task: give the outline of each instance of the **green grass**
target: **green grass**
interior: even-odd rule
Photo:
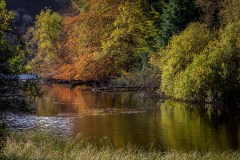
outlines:
[[[240,159],[240,152],[224,152],[219,153],[213,152],[208,152],[204,153],[194,152],[187,153],[174,151],[162,152],[152,149],[147,151],[140,148],[134,147],[127,147],[123,149],[114,149],[110,144],[103,140],[97,144],[90,143],[86,138],[79,136],[70,139],[64,138],[60,138],[45,134],[33,133],[11,133],[3,150],[3,154],[1,159],[12,160],[19,160],[23,159],[26,160],[30,159],[49,160],[89,160],[110,160],[114,159],[119,160],[145,160],[149,159],[176,160],[192,160],[199,159],[206,160],[210,159],[221,160],[225,160]]]

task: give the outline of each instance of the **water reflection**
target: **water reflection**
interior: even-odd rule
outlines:
[[[163,140],[164,144],[171,148],[175,148],[179,149],[184,147],[186,149],[190,150],[191,148],[204,150],[213,149],[222,150],[227,149],[231,149],[235,150],[239,148],[239,110],[235,109],[234,111],[227,108],[219,108],[208,105],[202,106],[185,104],[183,103],[167,101],[161,105],[161,126],[164,130],[165,135]]]
[[[162,150],[172,149],[181,150],[190,150],[194,149],[203,150],[224,150],[229,149],[234,150],[239,149],[239,124],[240,120],[239,117],[240,113],[239,109],[234,109],[214,107],[209,105],[199,106],[170,101],[161,102],[160,98],[154,94],[140,92],[120,93],[97,93],[80,91],[80,88],[71,89],[67,87],[56,85],[42,87],[45,92],[44,96],[35,103],[36,115],[24,115],[7,113],[6,120],[10,129],[25,130],[38,130],[45,131],[60,135],[74,136],[80,133],[89,137],[93,140],[105,137],[109,138],[116,147],[121,147],[130,144],[145,146],[154,143],[162,148]]]
[[[37,110],[37,116],[53,116],[67,114],[95,114],[104,112],[108,113],[130,112],[128,113],[134,112],[140,109],[139,111],[145,109],[149,109],[157,107],[157,103],[159,100],[156,94],[141,92],[135,93],[107,93],[97,92],[81,91],[81,88],[77,88],[71,89],[68,87],[57,85],[50,86],[43,86],[42,89],[45,93],[44,97],[38,100],[34,105]]]

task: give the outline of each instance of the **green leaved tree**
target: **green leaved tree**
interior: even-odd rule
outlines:
[[[65,41],[64,28],[63,17],[57,13],[56,12],[52,12],[50,9],[46,9],[41,11],[40,15],[37,16],[37,20],[35,24],[34,28],[30,28],[28,34],[32,36],[30,40],[30,46],[35,46],[31,48],[30,49],[34,52],[34,57],[29,66],[35,69],[36,72],[40,67],[41,71],[48,70],[52,68],[56,68],[62,62],[68,62],[67,58],[65,54],[64,39]]]
[[[0,73],[5,74],[17,74],[21,72],[25,71],[24,62],[25,62],[26,50],[24,50],[22,45],[20,43],[16,43],[9,40],[12,39],[18,39],[15,41],[20,41],[15,33],[12,32],[12,27],[11,29],[10,23],[14,18],[14,14],[12,11],[8,11],[6,8],[6,4],[4,0],[0,0]]]
[[[163,8],[163,12],[160,18],[160,43],[163,45],[161,46],[166,46],[173,35],[179,33],[186,28],[187,24],[192,21],[196,20],[198,17],[198,11],[196,8],[193,0],[169,0],[169,2],[165,4]]]
[[[233,23],[229,23],[225,28],[220,30],[219,38],[210,42],[199,55],[195,57],[192,63],[175,78],[174,88],[174,93],[176,97],[187,99],[201,99],[209,101],[217,101],[221,100],[228,103],[235,103],[239,102],[240,84],[240,37],[240,21],[238,21]]]
[[[204,25],[197,23],[192,24],[180,34],[173,37],[169,44],[163,52],[160,65],[159,66],[162,70],[162,75],[161,88],[167,95],[175,98],[188,100],[213,101],[218,101],[220,100],[229,103],[235,103],[239,101],[240,85],[240,44],[239,34],[240,22],[238,21],[229,24],[218,32],[210,30]]]
[[[201,53],[204,48],[208,45],[209,41],[211,41],[214,36],[207,28],[202,25],[198,23],[194,23],[194,24],[189,25],[182,33],[176,36],[173,36],[171,41],[169,43],[165,50],[162,51],[162,55],[160,56],[158,61],[159,61],[158,65],[161,70],[162,70],[162,74],[161,89],[168,95],[174,97],[176,97],[175,92],[175,83],[180,80],[178,79],[177,78],[181,72],[185,70],[188,66],[190,64],[191,64],[195,57],[196,56]]]
[[[9,75],[18,74],[24,71],[25,71],[24,63],[25,59],[25,55],[26,53],[22,48],[22,46],[17,43],[13,43],[10,39],[16,39],[16,35],[12,32],[12,29],[10,24],[11,22],[14,18],[14,13],[6,9],[6,4],[4,0],[0,0],[0,112],[4,109],[8,108],[12,104],[17,101],[15,100],[17,99],[13,98],[18,91],[19,87],[19,83],[18,82],[11,79],[7,79],[5,78]],[[1,156],[1,150],[4,146],[6,141],[7,133],[6,125],[4,123],[0,113],[0,158]]]

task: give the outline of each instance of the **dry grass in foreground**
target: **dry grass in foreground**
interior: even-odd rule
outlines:
[[[2,159],[11,160],[31,160],[29,159],[40,160],[116,160],[152,160],[156,159],[167,160],[207,160],[229,160],[240,159],[240,152],[226,152],[222,153],[208,152],[204,153],[194,152],[187,153],[174,151],[162,152],[153,149],[148,151],[135,147],[127,147],[123,149],[114,149],[110,144],[103,142],[97,145],[89,142],[86,138],[79,136],[75,138],[60,138],[45,134],[35,133],[29,132],[31,133],[11,133],[6,145],[3,151]]]

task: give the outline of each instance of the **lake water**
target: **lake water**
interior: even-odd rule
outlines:
[[[41,87],[45,94],[32,105],[36,109],[34,114],[23,114],[9,113],[5,114],[5,120],[11,130],[30,131],[28,130],[42,131],[62,136],[75,136],[79,134],[87,136],[93,141],[105,138],[109,139],[115,147],[123,147],[128,145],[149,146],[154,143],[163,150],[171,149],[188,151],[191,150],[216,150],[220,151],[225,150],[236,150],[240,148],[240,110],[221,107],[214,107],[210,105],[201,106],[197,105],[191,105],[178,102],[168,101],[163,101],[155,93],[137,92],[127,92],[111,93],[82,91],[77,87],[73,89],[65,86],[57,85],[45,85]]]

